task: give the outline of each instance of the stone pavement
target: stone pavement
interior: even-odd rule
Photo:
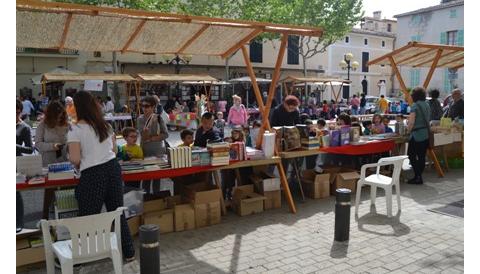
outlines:
[[[464,179],[463,170],[452,170],[446,173],[446,177],[439,179],[432,169],[425,173],[425,184],[420,186],[401,184],[402,212],[391,219],[387,219],[384,193],[381,189],[377,191],[376,214],[370,212],[368,187],[363,189],[358,223],[354,217],[354,207],[352,207],[350,241],[345,243],[333,242],[335,197],[319,200],[307,199],[306,203],[296,202],[298,214],[290,214],[285,203],[281,209],[273,210],[252,216],[240,217],[230,212],[222,220],[221,224],[191,231],[165,234],[160,236],[161,254],[161,273],[464,273],[464,220],[428,211],[426,210],[464,199]],[[86,265],[76,269],[75,273],[113,273],[112,263],[108,261]],[[37,265],[23,270],[19,273],[45,273],[45,265]],[[124,273],[139,273],[139,266],[137,262],[125,265]],[[397,212],[396,203],[394,199],[393,212]]]

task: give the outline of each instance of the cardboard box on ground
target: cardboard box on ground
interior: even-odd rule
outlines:
[[[234,209],[240,216],[244,216],[252,214],[259,213],[263,212],[264,204],[265,197],[261,195],[254,192],[254,185],[246,185],[242,186],[234,187],[233,197],[233,201]]]
[[[16,240],[16,265],[17,267],[34,263],[45,261],[45,253],[43,244],[38,246],[32,247],[31,243],[31,239],[37,239],[42,237],[41,231],[38,229],[24,229],[19,233],[17,233]]]
[[[263,195],[265,197],[264,204],[264,210],[272,209],[281,207],[281,197],[280,182],[280,178],[276,177],[273,175],[269,174],[263,170],[251,175],[250,179],[253,183],[255,187],[256,192]]]
[[[304,170],[302,173],[302,185],[305,195],[310,198],[315,199],[325,198],[330,196],[330,174],[318,174],[313,170]]]
[[[197,228],[211,225],[220,223],[221,219],[221,214],[220,199],[223,199],[221,192],[221,190],[212,185],[207,182],[198,182],[200,183],[191,184],[187,186],[184,186],[184,197],[193,205],[195,216],[195,223]]]
[[[154,197],[146,197],[146,201],[144,203],[144,213],[142,219],[143,219],[142,224],[154,224],[159,226],[160,234],[174,231],[174,207],[182,202],[180,196],[169,196],[171,191],[162,191]],[[134,235],[132,232],[131,230],[132,235]]]
[[[360,179],[360,174],[354,169],[343,167],[327,167],[323,169],[323,174],[329,174],[330,189],[330,193],[335,196],[336,189],[345,188],[350,189],[355,194],[357,181]]]

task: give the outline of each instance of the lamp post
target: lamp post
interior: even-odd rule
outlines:
[[[174,65],[175,67],[175,74],[179,74],[180,72],[181,65],[188,65],[192,58],[192,56],[190,55],[183,55],[181,58],[179,54],[172,55],[168,54],[162,56],[164,60],[167,65]],[[177,94],[178,94],[180,90],[179,86],[179,82],[177,82],[176,86],[176,90]]]
[[[353,61],[354,57],[352,53],[347,53],[344,55],[344,59],[340,61],[340,64],[339,64],[342,69],[343,70],[347,70],[347,80],[350,80],[350,70],[354,71],[359,67],[359,63],[357,61]],[[349,98],[350,94],[349,86],[344,86],[343,89],[343,97],[347,97],[347,99]]]

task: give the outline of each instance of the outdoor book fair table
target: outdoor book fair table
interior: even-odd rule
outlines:
[[[126,53],[130,52],[155,54],[200,55],[216,56],[226,59],[241,50],[252,85],[259,110],[263,117],[268,117],[273,99],[276,85],[279,78],[289,35],[295,35],[321,37],[323,33],[323,28],[269,23],[185,15],[107,7],[27,0],[17,0],[16,5],[16,47],[68,49],[92,52],[97,51]],[[266,103],[264,105],[246,45],[262,33],[271,33],[280,35],[280,45],[271,84],[269,90]],[[295,213],[296,209],[290,192],[283,167],[279,160],[273,160],[279,171],[281,184],[291,212]],[[259,133],[259,146],[265,129],[271,131],[268,119],[263,119],[263,123]],[[139,111],[138,100],[138,81],[137,84],[137,108]],[[178,174],[181,169],[175,169],[173,173]],[[255,161],[247,161],[250,166]],[[17,187],[22,188],[21,184]]]
[[[401,66],[405,66],[417,68],[422,67],[429,68],[429,71],[423,84],[423,88],[427,89],[434,72],[437,68],[454,69],[454,70],[463,68],[464,64],[464,46],[433,44],[429,44],[417,42],[409,42],[408,44],[380,57],[374,59],[367,63],[370,65],[391,65],[392,68],[400,84],[400,88],[404,94],[406,99],[410,105],[413,103],[412,99],[408,91],[398,67]],[[427,149],[429,158],[433,160],[436,169],[439,176],[443,178],[444,174],[443,171],[432,148]]]

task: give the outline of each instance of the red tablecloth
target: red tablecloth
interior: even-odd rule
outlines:
[[[395,145],[395,140],[383,140],[381,141],[372,141],[365,144],[359,145],[347,145],[336,147],[331,147],[321,148],[320,150],[327,153],[337,154],[352,155],[363,155],[380,153],[389,151],[393,149]]]

